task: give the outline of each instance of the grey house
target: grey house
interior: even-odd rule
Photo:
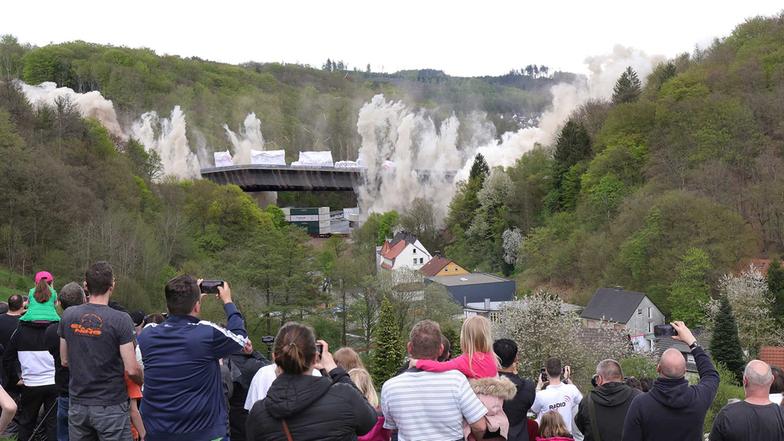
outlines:
[[[613,288],[600,288],[595,293],[586,307],[581,314],[584,326],[590,328],[599,327],[602,321],[614,323],[617,329],[626,328],[636,347],[647,350],[651,348],[653,326],[665,323],[665,317],[656,305],[643,293]]]

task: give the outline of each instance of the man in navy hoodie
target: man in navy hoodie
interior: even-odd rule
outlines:
[[[703,439],[704,418],[716,395],[719,384],[719,375],[709,357],[699,345],[689,329],[681,321],[671,323],[678,334],[672,338],[683,342],[689,346],[694,357],[700,378],[699,384],[690,386],[685,378],[686,370],[686,361],[679,351],[671,348],[664,352],[657,367],[659,378],[655,381],[652,389],[646,394],[639,395],[632,401],[624,422],[623,441],[699,441]]]
[[[230,286],[225,282],[219,289],[218,298],[223,302],[227,320],[228,330],[200,318],[202,295],[197,280],[189,275],[175,277],[166,284],[165,293],[169,318],[159,325],[145,328],[138,339],[145,370],[144,394],[140,410],[147,433],[146,441],[201,441],[225,439],[227,432],[227,411],[222,382],[219,360],[243,349],[249,353],[252,349],[245,328],[243,318],[232,301]]]

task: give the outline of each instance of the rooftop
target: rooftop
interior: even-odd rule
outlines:
[[[495,283],[504,282],[508,282],[509,280],[495,275],[484,273],[472,273],[461,275],[439,276],[427,277],[427,279],[448,287],[474,285]]]
[[[452,260],[441,256],[437,255],[427,262],[420,270],[423,275],[427,277],[432,277],[437,275],[441,270],[452,262]]]
[[[599,320],[606,320],[624,324],[628,322],[639,305],[645,297],[644,293],[623,290],[616,288],[599,288],[593,296],[584,310],[581,315],[582,318]]]
[[[764,346],[760,348],[760,350],[758,358],[772,366],[776,366],[780,368],[784,368],[784,347]]]

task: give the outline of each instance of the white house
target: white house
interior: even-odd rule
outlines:
[[[419,240],[413,234],[406,232],[398,232],[392,240],[386,240],[382,246],[377,249],[377,264],[379,268],[395,271],[404,268],[418,270],[430,261],[432,257]]]

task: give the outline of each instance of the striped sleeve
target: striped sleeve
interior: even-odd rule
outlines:
[[[383,427],[390,430],[397,430],[397,425],[396,425],[393,417],[390,412],[389,405],[389,401],[385,392],[389,390],[382,387],[381,400],[381,409],[384,416],[384,420]]]
[[[461,412],[466,421],[470,424],[474,424],[487,414],[487,409],[472,390],[467,380],[463,377],[460,385],[458,399]]]

